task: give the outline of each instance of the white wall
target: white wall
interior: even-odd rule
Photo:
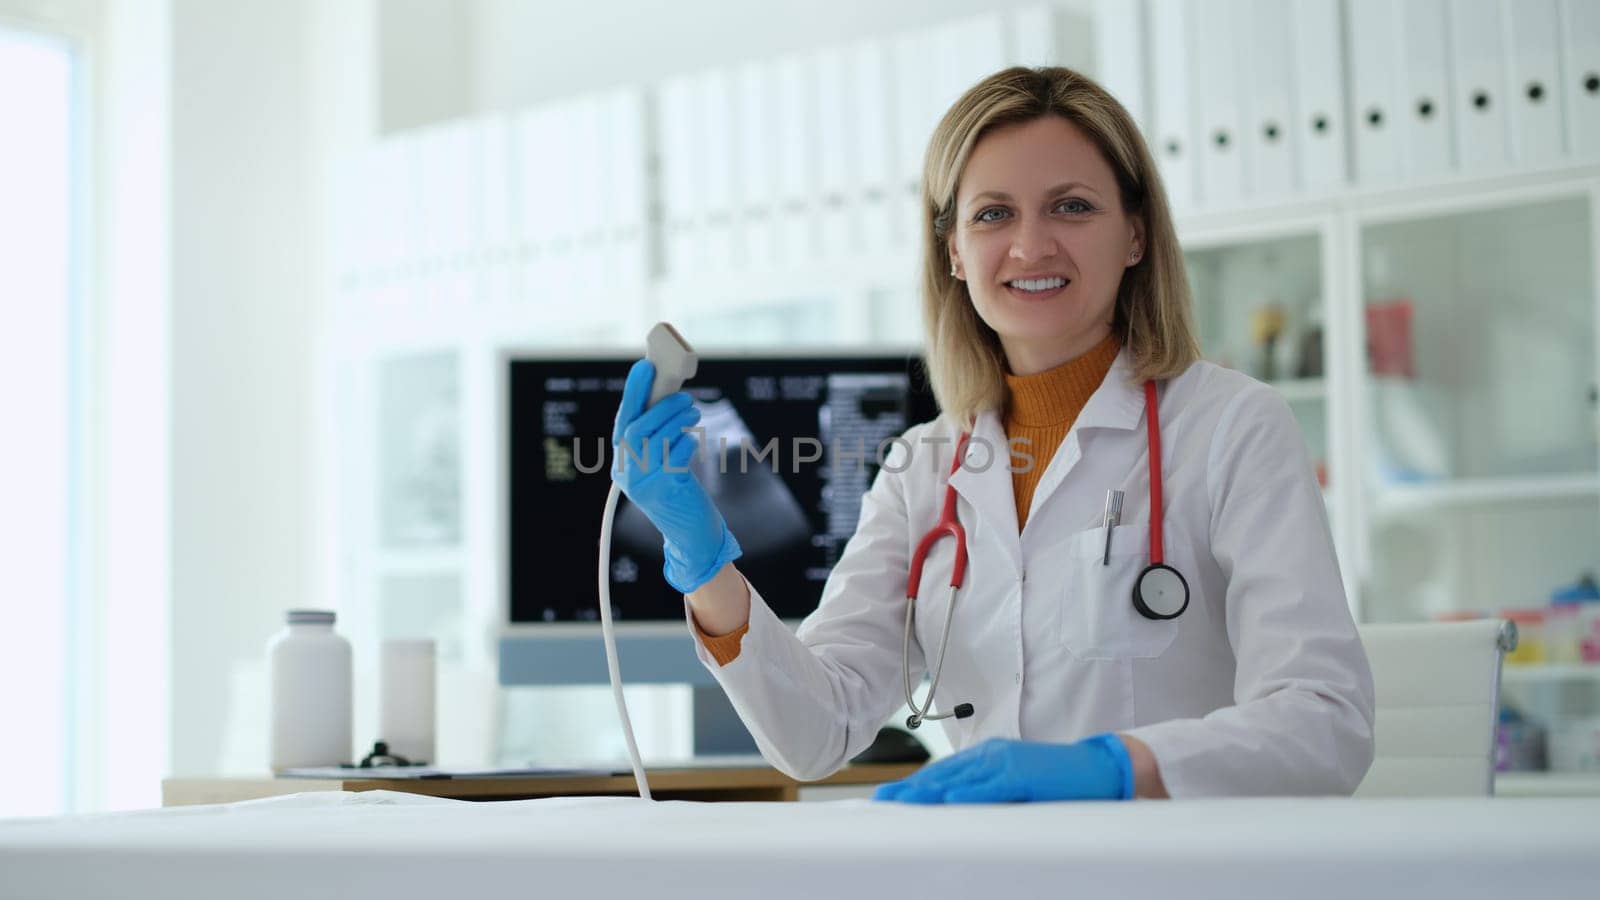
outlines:
[[[308,79],[309,0],[172,0],[172,236],[171,255],[173,744],[171,765],[174,774],[213,773],[222,747],[230,678],[237,662],[260,657],[265,640],[280,624],[284,608],[310,603],[313,583],[309,535],[313,531],[312,247],[318,236],[308,112],[313,86]]]
[[[380,43],[375,24],[378,18],[378,0],[345,0],[312,4],[310,12],[308,74],[313,87],[308,132],[313,153],[312,180],[313,209],[319,217],[312,227],[321,235],[333,216],[335,161],[342,153],[366,146],[379,134],[379,68],[375,63]],[[313,476],[311,520],[306,531],[314,586],[312,605],[323,609],[341,606],[343,567],[337,553],[337,524],[341,513],[339,472],[325,461],[336,459],[341,435],[349,425],[340,421],[337,393],[338,372],[331,346],[333,326],[329,286],[332,281],[329,242],[320,238],[312,242],[311,263],[314,304],[311,324],[314,362],[312,420],[307,424],[316,468]],[[234,737],[236,744],[251,749],[265,766],[265,706],[258,710],[263,721],[259,734]],[[255,678],[265,679],[264,665],[255,667]]]
[[[595,3],[544,3],[521,0],[472,0],[471,67],[473,112],[512,109],[549,99],[622,84],[648,82],[672,74],[849,41],[857,37],[886,35],[964,16],[1048,4],[1090,13],[1096,0],[780,0],[771,3],[746,0],[617,0]]]
[[[471,108],[475,4],[456,0],[384,0],[376,5],[378,76],[383,87],[379,100],[378,119],[382,132],[400,130],[454,117]]]
[[[90,592],[93,612],[79,645],[87,647],[83,729],[75,756],[80,776],[75,809],[134,808],[159,803],[159,779],[168,769],[171,732],[169,589],[171,585],[170,353],[171,55],[171,0],[121,0],[108,6],[100,30],[95,125],[96,265],[94,313],[93,432],[89,449],[92,515]]]

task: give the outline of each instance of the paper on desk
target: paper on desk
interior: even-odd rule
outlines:
[[[389,766],[355,767],[333,766],[329,767],[304,767],[288,768],[277,773],[278,777],[290,778],[359,779],[389,779],[422,780],[604,776],[626,774],[628,770],[617,770],[609,768],[543,767],[521,768],[493,768],[483,769],[417,766]]]

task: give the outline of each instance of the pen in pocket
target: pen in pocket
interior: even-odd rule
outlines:
[[[1108,565],[1112,535],[1115,526],[1120,524],[1120,516],[1123,498],[1123,492],[1119,490],[1109,490],[1107,495],[1104,516],[1105,544],[1102,565]]]

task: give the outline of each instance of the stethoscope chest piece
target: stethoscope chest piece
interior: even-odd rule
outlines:
[[[1139,575],[1133,590],[1133,605],[1147,619],[1162,620],[1177,618],[1186,608],[1189,601],[1189,591],[1185,578],[1175,569],[1160,562],[1149,566]]]

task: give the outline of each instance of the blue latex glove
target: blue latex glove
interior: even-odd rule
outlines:
[[[641,359],[630,368],[614,425],[612,478],[625,495],[643,511],[664,538],[664,577],[677,590],[689,594],[714,577],[724,564],[738,558],[742,552],[723,518],[687,466],[699,445],[694,434],[683,431],[699,422],[700,415],[687,392],[672,393],[645,410],[655,372],[651,362]]]
[[[1125,800],[1133,797],[1134,783],[1132,764],[1125,745],[1117,735],[1106,733],[1068,744],[992,739],[930,764],[905,779],[880,785],[873,794],[874,799],[916,803],[991,803],[1074,800]]]

